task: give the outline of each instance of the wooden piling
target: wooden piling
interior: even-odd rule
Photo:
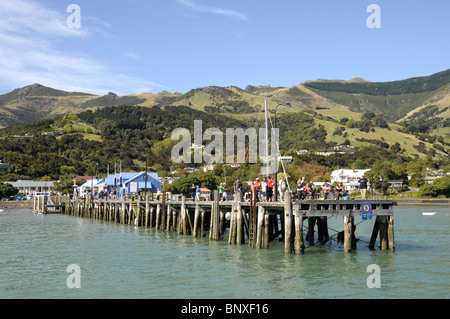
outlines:
[[[267,249],[268,247],[269,249],[269,213],[266,209],[266,211],[264,215],[264,229],[263,244],[263,248]]]
[[[380,221],[380,226],[379,230],[380,238],[380,246],[381,250],[387,250],[388,248],[388,227],[387,216],[381,216]]]
[[[160,224],[161,230],[165,230],[166,228],[165,224],[166,222],[166,194],[164,191],[162,194],[161,214],[161,226]],[[184,195],[183,198],[184,200]]]
[[[232,245],[236,244],[236,227],[238,210],[234,210],[231,214],[230,220],[230,224],[229,239],[228,243]]]
[[[195,208],[194,217],[194,221],[192,233],[193,237],[196,238],[197,236],[198,227],[198,223],[200,215],[200,211],[198,203],[196,203]]]
[[[157,229],[159,229],[160,225],[161,213],[161,204],[157,204],[156,210],[155,227]]]
[[[203,237],[205,233],[204,233],[205,217],[205,210],[201,209],[201,218],[200,233],[200,237]]]
[[[352,231],[352,224],[351,211],[349,216],[344,216],[344,251],[345,253],[350,252],[352,247],[351,243]]]
[[[394,220],[393,216],[389,216],[388,219],[388,231],[387,229],[388,242],[389,250],[395,250],[394,233]]]
[[[258,206],[257,224],[256,239],[256,243],[255,247],[257,248],[261,248],[262,243],[263,239],[264,229],[264,219],[265,211],[264,207],[260,206]]]
[[[149,203],[148,198],[150,196],[147,195],[145,199],[145,227],[149,227],[150,216],[148,215],[150,214]]]
[[[236,244],[238,244],[239,245],[244,243],[245,242],[243,230],[243,222],[242,213],[243,215],[242,209],[237,209],[236,224]]]
[[[214,190],[214,199],[212,207],[211,215],[211,219],[210,240],[219,240],[219,195],[218,190]]]
[[[285,253],[292,253],[293,251],[293,238],[292,234],[293,222],[292,205],[291,200],[291,195],[289,191],[285,191],[284,209],[284,213],[285,223],[284,221],[285,229]]]
[[[295,229],[294,248],[294,252],[297,254],[303,254],[305,246],[304,247],[303,232],[303,216],[301,216],[300,212],[299,214],[298,205],[294,205],[293,208],[293,212],[295,223]]]
[[[224,238],[225,222],[225,212],[221,210],[220,212],[219,227],[219,235],[220,239],[222,239]]]

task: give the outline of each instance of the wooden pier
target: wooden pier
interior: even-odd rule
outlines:
[[[46,213],[52,209],[63,214],[79,217],[89,218],[136,226],[156,228],[161,231],[175,232],[181,235],[190,235],[194,237],[208,237],[210,241],[227,240],[229,245],[240,245],[245,244],[257,248],[269,248],[269,243],[276,238],[283,240],[286,253],[302,254],[305,250],[305,241],[311,246],[315,245],[315,238],[321,244],[328,242],[331,238],[328,232],[327,219],[332,216],[342,217],[344,229],[337,234],[338,241],[343,243],[344,252],[350,252],[357,249],[357,241],[355,235],[354,217],[362,214],[361,206],[369,202],[374,224],[369,246],[373,250],[379,235],[379,247],[383,250],[395,250],[393,214],[394,200],[312,200],[292,201],[290,193],[286,192],[284,202],[272,202],[242,201],[239,192],[233,201],[219,201],[218,191],[214,191],[213,201],[195,201],[181,196],[171,201],[164,193],[160,200],[155,200],[149,196],[142,198],[116,200],[103,199],[58,197],[49,204],[43,199],[35,199],[34,209]],[[306,225],[307,232],[303,233]]]

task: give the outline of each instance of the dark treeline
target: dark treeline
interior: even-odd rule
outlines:
[[[424,77],[417,77],[404,80],[388,82],[371,82],[349,83],[344,83],[335,81],[319,82],[310,82],[304,84],[305,86],[316,89],[326,91],[351,93],[353,94],[358,93],[370,95],[380,95],[384,96],[389,95],[397,95],[402,94],[427,92],[435,90],[450,82],[450,69],[448,70]]]

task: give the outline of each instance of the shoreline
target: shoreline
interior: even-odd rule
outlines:
[[[443,199],[392,199],[396,204],[398,206],[450,206],[450,199],[441,198]],[[17,208],[24,208],[33,209],[33,200],[27,200],[23,201],[0,201],[0,209]]]
[[[397,206],[450,206],[450,199],[443,198],[441,199],[433,198],[435,199],[427,199],[423,198],[425,199],[393,199]]]
[[[33,209],[33,200],[25,200],[21,201],[1,201],[0,204],[0,209],[19,208],[24,208]]]

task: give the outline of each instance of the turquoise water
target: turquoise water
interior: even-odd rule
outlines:
[[[343,247],[334,240],[323,246],[306,247],[304,255],[284,254],[284,243],[272,241],[269,249],[257,249],[246,246],[228,246],[227,241],[209,242],[208,238],[195,238],[138,227],[61,215],[38,215],[27,209],[7,210],[0,212],[0,298],[52,299],[91,298],[230,299],[240,298],[264,299],[333,298],[417,298],[430,299],[450,297],[450,278],[449,274],[450,258],[450,209],[445,207],[395,207],[395,252],[368,249],[367,245],[372,231],[373,221],[362,221],[356,217],[356,235],[359,239],[357,250],[348,254],[343,254]],[[371,264],[378,264],[380,288],[368,288],[367,279],[373,274],[366,269]],[[74,274],[66,268],[73,263],[79,266],[79,281],[81,288],[68,288],[68,277]],[[343,230],[342,219],[331,217],[328,222],[330,227],[336,230]],[[437,212],[434,216],[422,216],[423,211]],[[330,234],[335,240],[335,232],[330,229]]]

